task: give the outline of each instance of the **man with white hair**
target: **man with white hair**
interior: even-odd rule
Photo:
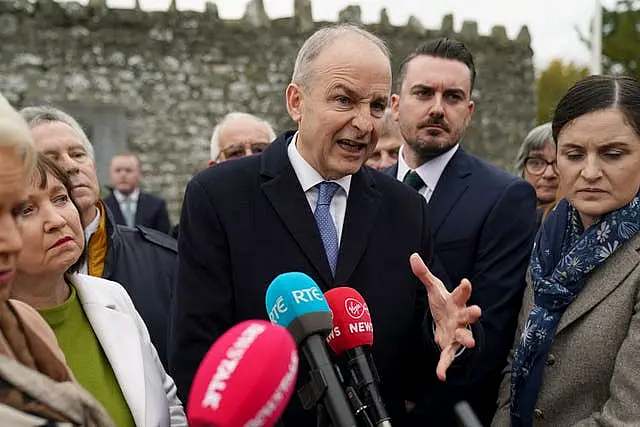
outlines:
[[[237,159],[247,156],[258,154],[264,151],[267,147],[276,137],[276,135],[271,125],[266,121],[254,115],[241,112],[231,112],[224,116],[220,122],[214,128],[210,144],[210,159],[208,162],[208,167],[229,160]],[[179,222],[171,228],[170,235],[177,239],[179,235],[180,225]]]
[[[38,106],[24,108],[20,113],[30,126],[37,150],[45,154],[67,173],[73,186],[72,196],[78,205],[85,234],[87,259],[80,272],[119,282],[127,291],[149,330],[150,336],[162,362],[166,367],[166,355],[168,322],[167,318],[176,266],[177,250],[175,240],[164,233],[142,226],[131,228],[116,224],[112,213],[100,199],[100,190],[95,163],[93,146],[76,120],[65,112],[52,107]]]
[[[375,148],[390,95],[391,71],[388,48],[378,37],[356,26],[343,24],[318,30],[305,42],[299,52],[286,93],[287,112],[297,125],[297,131],[284,132],[259,156],[250,156],[205,169],[190,180],[185,193],[179,242],[179,268],[172,308],[169,359],[170,369],[183,400],[187,399],[195,371],[213,342],[236,323],[249,319],[268,318],[263,299],[269,283],[281,273],[296,271],[309,275],[323,292],[345,284],[359,291],[365,298],[375,325],[376,341],[372,351],[381,380],[381,393],[394,426],[405,426],[405,399],[418,395],[437,375],[442,380],[459,350],[464,354],[456,360],[457,366],[476,351],[461,348],[475,346],[476,332],[466,329],[481,316],[478,306],[465,307],[472,287],[466,280],[450,294],[441,281],[431,274],[421,259],[441,273],[434,261],[424,199],[413,190],[389,176],[362,166]],[[315,413],[303,410],[299,396],[294,394],[281,420],[286,427],[315,426]],[[298,379],[301,385],[309,378],[307,366],[302,359]],[[434,335],[441,351],[433,344]]]
[[[214,129],[211,141],[209,166],[227,160],[240,158],[246,156],[260,153],[265,150],[269,143],[275,139],[276,135],[273,129],[269,123],[251,114],[239,112],[233,112],[226,115]]]

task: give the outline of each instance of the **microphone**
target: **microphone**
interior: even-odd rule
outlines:
[[[334,326],[327,339],[328,344],[337,355],[346,354],[351,375],[355,388],[361,393],[368,408],[373,424],[379,427],[391,427],[391,420],[385,408],[377,385],[379,377],[369,350],[373,343],[373,329],[369,310],[362,296],[354,289],[347,287],[339,287],[330,290],[324,295],[333,314]]]
[[[307,274],[296,272],[280,274],[272,282],[266,291],[265,304],[271,322],[287,328],[300,348],[310,367],[311,381],[298,392],[304,409],[309,409],[317,404],[321,406],[318,413],[321,417],[325,408],[332,427],[356,427],[356,423],[343,389],[331,362],[326,348],[325,339],[332,327],[332,314],[320,289],[314,281]]]
[[[296,381],[298,369],[298,352],[293,339],[286,329],[261,320],[248,320],[234,326],[225,333],[212,345],[198,368],[190,391],[187,409],[187,419],[191,427],[271,427],[275,425],[282,414],[291,396]]]

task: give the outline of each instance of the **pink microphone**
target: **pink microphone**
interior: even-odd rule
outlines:
[[[191,388],[187,409],[187,419],[191,427],[269,427],[274,425],[282,414],[292,394],[296,381],[298,366],[298,353],[293,339],[285,328],[260,320],[249,320],[235,325],[218,339],[208,351],[197,371]]]

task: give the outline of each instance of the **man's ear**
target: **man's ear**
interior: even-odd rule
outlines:
[[[299,123],[302,115],[303,101],[303,97],[302,88],[298,84],[294,83],[290,83],[286,90],[286,96],[287,110],[289,115],[294,122]]]
[[[469,125],[472,116],[475,109],[475,105],[474,101],[469,101],[468,108],[468,115],[466,121],[468,126],[468,123]]]
[[[209,160],[207,166],[208,167],[214,166],[217,162],[214,160]]]
[[[399,95],[394,93],[391,97],[391,111],[394,121],[398,121],[399,113],[399,103],[400,97]]]

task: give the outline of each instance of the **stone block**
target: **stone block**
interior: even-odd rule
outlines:
[[[249,24],[254,27],[262,28],[266,27],[270,27],[271,23],[270,19],[267,14],[264,5],[263,0],[250,0],[246,7],[245,12],[243,16],[243,21]]]
[[[339,13],[339,19],[338,17],[339,22],[348,23],[352,23],[358,25],[362,25],[362,14],[361,9],[359,5],[350,5],[342,9]]]
[[[312,11],[312,7],[311,0],[294,0],[294,15],[293,19],[294,27],[297,31],[302,32],[309,32],[315,28],[315,24],[313,20]]]

